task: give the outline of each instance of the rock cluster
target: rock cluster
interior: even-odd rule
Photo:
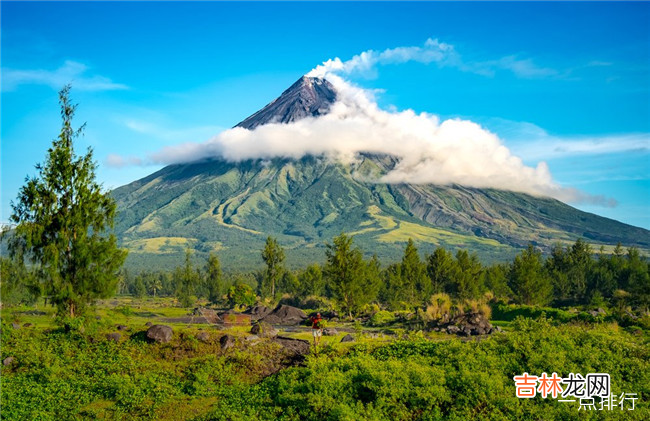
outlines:
[[[491,334],[492,332],[501,330],[493,327],[485,316],[477,312],[471,312],[456,316],[449,321],[440,323],[432,329],[435,331],[445,332],[449,334],[455,334],[459,336],[471,336]]]
[[[192,323],[198,323],[215,324],[222,321],[221,319],[215,310],[201,307],[196,307],[198,308],[193,309],[192,314],[193,318]]]
[[[280,305],[271,312],[259,320],[272,325],[283,325],[287,326],[300,324],[307,319],[307,316],[301,309],[287,305]]]
[[[256,321],[262,319],[270,313],[273,310],[265,306],[259,305],[256,306],[254,306],[245,312],[246,314],[250,314],[251,318],[252,321]]]

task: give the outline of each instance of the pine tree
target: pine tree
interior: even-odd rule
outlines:
[[[326,255],[327,261],[324,271],[329,281],[334,296],[341,304],[345,312],[352,318],[352,313],[376,298],[379,287],[379,263],[375,256],[370,262],[364,262],[361,250],[353,247],[353,239],[343,233],[333,239],[333,244],[327,244]]]
[[[205,268],[206,274],[205,282],[208,295],[208,299],[211,303],[215,304],[219,302],[224,292],[223,289],[223,283],[221,266],[218,258],[215,254],[211,253],[210,254]]]
[[[449,289],[452,277],[456,269],[456,264],[451,254],[442,247],[437,247],[431,255],[427,259],[427,274],[431,280],[433,292],[439,292],[446,291]]]
[[[516,256],[510,270],[509,277],[510,284],[516,302],[531,305],[542,305],[547,304],[551,297],[552,289],[551,283],[546,273],[543,269],[543,264],[541,252],[535,250],[531,244],[521,254]]]
[[[114,294],[118,283],[118,272],[126,257],[127,251],[118,248],[115,236],[105,232],[112,228],[116,209],[115,203],[109,194],[103,193],[101,187],[95,180],[96,165],[90,148],[82,157],[74,152],[74,139],[83,133],[84,126],[73,130],[72,122],[77,106],[71,104],[69,97],[70,86],[66,86],[59,93],[62,122],[61,132],[49,148],[45,163],[36,165],[38,175],[28,179],[20,191],[16,204],[12,203],[11,221],[18,225],[10,239],[10,250],[13,255],[24,256],[38,271],[45,284],[45,291],[52,304],[56,305],[60,315],[67,314],[72,317],[81,313],[88,304],[99,298],[107,298]]]
[[[262,253],[262,257],[267,267],[264,276],[264,283],[260,291],[262,296],[270,295],[271,298],[275,298],[276,288],[284,273],[284,268],[283,263],[285,258],[285,254],[283,249],[275,239],[269,236],[266,241],[264,249]]]
[[[196,302],[195,289],[199,280],[199,274],[194,268],[191,261],[192,252],[190,248],[187,248],[185,255],[185,263],[183,267],[177,267],[174,274],[176,285],[176,295],[182,307],[190,307]]]

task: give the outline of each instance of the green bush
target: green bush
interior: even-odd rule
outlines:
[[[395,317],[392,312],[384,310],[380,310],[373,314],[370,319],[370,324],[373,326],[383,326],[391,323],[395,321]]]

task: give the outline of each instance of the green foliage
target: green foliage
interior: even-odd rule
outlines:
[[[441,247],[437,247],[431,255],[427,259],[427,274],[431,280],[434,292],[442,292],[449,289],[455,268],[453,257],[448,251]]]
[[[279,283],[285,271],[284,264],[285,254],[283,249],[279,244],[276,239],[269,236],[266,241],[265,246],[262,252],[262,257],[266,265],[266,269],[264,275],[263,282],[260,286],[260,294],[264,297],[270,297],[275,300],[276,288],[277,284]]]
[[[410,308],[413,306],[421,305],[431,294],[433,290],[431,279],[427,276],[426,265],[421,262],[418,252],[412,239],[409,239],[404,251],[401,264],[391,265],[384,275],[386,288],[382,294],[385,299],[389,300],[393,308]]]
[[[465,250],[459,250],[456,254],[456,270],[452,272],[451,280],[448,291],[461,299],[475,299],[480,297],[483,291],[482,267],[477,255],[474,253],[470,254]]]
[[[42,287],[34,273],[26,268],[23,261],[19,259],[12,258],[0,257],[0,294],[3,306],[11,306],[21,304],[31,304],[35,303],[42,293],[41,289]]]
[[[51,302],[57,306],[59,313],[67,313],[73,317],[82,313],[87,305],[97,299],[109,297],[115,293],[118,281],[117,272],[126,258],[126,251],[118,248],[116,237],[112,234],[106,235],[106,231],[112,228],[116,210],[115,202],[109,194],[102,193],[101,187],[95,180],[96,167],[90,148],[84,156],[77,156],[74,150],[73,140],[82,133],[84,126],[75,130],[71,125],[77,106],[70,103],[69,96],[70,87],[66,86],[59,93],[62,122],[61,132],[48,151],[45,163],[37,165],[38,175],[27,179],[19,194],[17,203],[12,204],[13,213],[10,218],[17,226],[9,238],[11,254],[15,257],[24,258],[34,264],[45,284],[45,291]]]
[[[395,321],[395,317],[393,313],[385,310],[380,310],[372,315],[370,319],[370,324],[373,326],[382,326],[387,325]]]
[[[343,309],[350,317],[364,305],[376,298],[379,287],[379,265],[376,258],[369,262],[364,262],[361,250],[353,247],[353,239],[343,233],[333,239],[333,244],[327,244],[326,254],[327,262],[324,272],[330,283],[330,287],[335,298],[340,302]]]
[[[298,275],[298,282],[300,290],[298,294],[300,298],[305,298],[309,296],[319,296],[324,294],[324,290],[325,284],[322,271],[320,265],[316,264],[312,264]]]
[[[227,297],[230,307],[241,306],[251,306],[255,304],[257,298],[252,288],[248,285],[244,283],[237,282],[229,288]]]
[[[506,298],[512,296],[512,292],[508,285],[508,274],[509,268],[507,264],[495,264],[486,268],[484,274],[484,278],[485,288],[493,293],[495,298]]]
[[[509,274],[509,280],[510,286],[513,292],[515,301],[521,303],[529,305],[543,305],[549,302],[552,292],[552,286],[550,281],[543,269],[543,263],[541,253],[533,248],[530,244],[520,255],[516,256]]]
[[[176,286],[176,295],[182,307],[190,307],[196,302],[195,290],[199,282],[200,276],[198,272],[193,267],[191,260],[192,253],[190,249],[188,248],[185,255],[185,263],[183,267],[178,267],[174,273],[174,278]]]
[[[220,261],[216,255],[212,253],[210,253],[205,269],[205,287],[207,291],[207,295],[208,301],[215,304],[220,302],[223,294],[223,279]]]

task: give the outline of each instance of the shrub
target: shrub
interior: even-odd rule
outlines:
[[[446,321],[450,319],[452,315],[452,301],[449,295],[444,293],[439,293],[433,295],[430,300],[430,305],[428,305],[425,313],[424,314],[425,321]]]
[[[370,319],[370,324],[373,326],[381,326],[389,324],[395,321],[395,316],[390,312],[385,310],[381,310],[374,313]]]

